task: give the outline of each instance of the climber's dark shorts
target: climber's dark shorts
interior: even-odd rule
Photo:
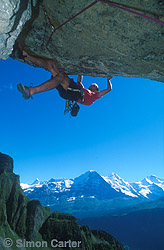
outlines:
[[[60,84],[56,89],[58,90],[60,96],[65,99],[68,100],[77,101],[80,97],[81,99],[81,89],[76,82],[73,81],[73,79],[70,79],[69,87],[66,91]]]

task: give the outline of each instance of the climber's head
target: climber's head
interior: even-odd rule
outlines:
[[[93,83],[93,85],[92,83],[88,89],[94,92],[98,92],[99,90],[99,88],[97,84],[95,83]]]

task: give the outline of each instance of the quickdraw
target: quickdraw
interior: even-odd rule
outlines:
[[[66,114],[70,112],[73,105],[73,101],[67,100],[66,99],[65,107],[64,114]]]
[[[70,111],[70,115],[73,117],[76,117],[78,113],[80,108],[78,104],[74,101],[68,100],[66,100],[65,108],[64,113],[65,114],[69,113]]]

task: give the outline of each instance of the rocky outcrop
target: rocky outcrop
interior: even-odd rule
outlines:
[[[98,76],[106,76],[110,74],[124,76],[130,76],[153,79],[164,82],[164,27],[163,25],[122,10],[113,7],[103,2],[98,2],[94,5],[54,32],[50,39],[51,29],[50,21],[56,28],[94,1],[86,1],[66,0],[60,1],[44,0],[40,2],[37,15],[33,16],[33,20],[26,25],[18,39],[23,45],[27,51],[35,55],[48,58],[55,58],[58,64],[62,66],[68,74],[80,74]],[[157,19],[164,21],[164,5],[162,0],[119,0],[116,2],[130,9]],[[50,54],[46,48],[47,41]]]
[[[52,27],[50,23],[56,28],[75,15],[94,1],[87,1],[65,0],[61,1],[53,0],[24,1],[16,0],[13,1],[9,0],[5,1],[0,0],[0,7],[2,14],[0,18],[0,34],[1,45],[0,52],[1,58],[7,58],[12,51],[16,38],[28,52],[34,55],[49,58],[56,59],[57,65],[65,69],[65,72],[69,74],[78,74],[98,76],[116,75],[123,76],[130,76],[151,79],[164,82],[164,27],[163,25],[114,7],[99,1],[63,26],[55,31],[51,37]],[[117,4],[125,7],[133,11],[164,21],[164,4],[162,0],[117,0]],[[18,59],[14,50],[11,57]]]
[[[124,250],[123,246],[119,243],[111,236],[106,233],[100,232],[96,234],[90,230],[85,226],[82,227],[78,225],[76,219],[72,216],[68,214],[62,214],[57,212],[51,213],[50,209],[42,206],[38,200],[31,200],[25,196],[21,188],[20,189],[19,176],[12,173],[13,167],[13,162],[12,158],[4,154],[0,154],[0,169],[4,170],[0,172],[0,249],[9,249],[4,241],[6,238],[10,238],[10,243],[12,242],[10,250],[19,249],[25,250],[26,249],[38,249],[38,244],[36,247],[34,242],[43,242],[47,244],[45,249],[51,249],[53,248],[60,249],[62,244],[67,244],[67,249],[82,249],[86,250],[97,249],[108,249],[117,250],[117,249]],[[32,247],[26,245],[26,242],[32,242],[36,248]],[[80,246],[74,247],[79,242]],[[98,247],[101,242],[101,248]]]
[[[117,242],[116,242],[112,236],[103,231],[97,230],[92,230],[91,232],[87,226],[79,226],[77,223],[76,219],[72,216],[68,214],[64,214],[56,212],[54,212],[45,222],[40,230],[40,232],[42,235],[43,239],[48,241],[49,247],[53,240],[53,239],[60,238],[60,240],[64,242],[68,242],[68,245],[73,243],[76,244],[77,248],[91,250],[89,249],[105,250],[116,249],[121,250],[122,246]]]
[[[35,239],[41,236],[38,231],[42,224],[45,220],[51,213],[49,208],[46,208],[40,205],[40,202],[35,200],[30,201],[30,199],[24,195],[23,191],[20,187],[19,176],[13,173],[13,159],[7,155],[3,154],[0,154],[0,169],[4,169],[0,173],[0,248],[5,249],[3,242],[4,238],[11,238],[15,243],[17,238],[30,239]]]
[[[9,172],[13,172],[13,159],[9,156],[5,154],[0,153],[0,173],[2,173],[4,171]]]

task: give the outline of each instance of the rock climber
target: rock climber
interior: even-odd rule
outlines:
[[[20,83],[17,85],[17,89],[21,92],[24,99],[28,99],[33,96],[32,95],[46,91],[51,90],[56,88],[58,91],[60,96],[65,99],[75,101],[84,105],[90,105],[96,101],[98,99],[112,90],[112,85],[110,79],[111,81],[112,76],[107,78],[107,88],[101,91],[99,91],[99,86],[95,83],[91,84],[89,88],[87,89],[83,87],[82,80],[83,76],[79,75],[77,79],[77,83],[75,82],[63,73],[59,72],[59,71],[53,60],[37,57],[29,54],[25,51],[23,50],[22,54],[25,59],[29,60],[35,64],[36,64],[41,67],[46,68],[50,71],[52,75],[51,79],[45,82],[40,85],[33,87],[24,86],[24,85]]]

